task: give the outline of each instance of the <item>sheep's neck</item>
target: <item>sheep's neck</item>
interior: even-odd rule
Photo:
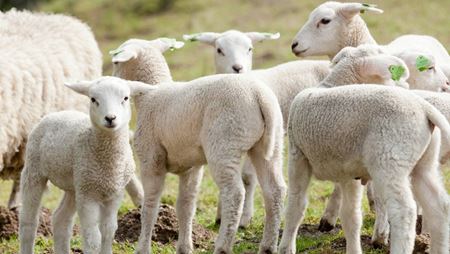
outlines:
[[[343,33],[343,38],[346,38],[340,46],[339,48],[341,49],[348,46],[355,47],[364,44],[377,44],[377,43],[370,33],[364,20],[358,15],[351,19],[353,20],[349,23],[347,31]],[[333,59],[338,52],[334,52],[334,54],[329,55],[329,59]]]
[[[328,88],[341,86],[353,84],[357,84],[361,83],[359,78],[355,75],[355,73],[359,73],[352,67],[347,66],[341,70],[335,67],[331,73],[319,84],[319,87],[323,87]]]
[[[92,126],[89,130],[88,135],[88,139],[89,147],[96,153],[107,153],[116,154],[116,152],[123,149],[124,145],[128,145],[129,141],[129,131],[128,126],[122,128],[118,130],[112,131],[107,131],[100,129],[97,127]]]

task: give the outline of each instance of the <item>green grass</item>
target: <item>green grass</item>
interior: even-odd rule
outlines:
[[[183,34],[207,31],[218,32],[233,29],[249,31],[281,32],[281,39],[274,41],[269,41],[255,45],[254,68],[262,68],[297,59],[290,52],[291,40],[306,20],[311,10],[324,1],[320,0],[250,0],[246,1],[236,0],[219,1],[215,0],[176,0],[166,9],[159,7],[159,0],[138,0],[122,1],[100,0],[48,0],[38,6],[39,11],[60,12],[76,16],[88,23],[92,28],[98,40],[104,56],[104,73],[108,76],[111,72],[110,57],[107,53],[129,38],[154,39],[160,37],[172,37],[180,39]],[[386,12],[381,15],[366,13],[364,17],[375,39],[380,43],[387,43],[402,34],[410,33],[431,35],[437,38],[446,46],[450,46],[450,16],[448,12],[450,5],[448,0],[425,1],[419,0],[402,1],[392,0],[368,1],[377,4]],[[213,54],[212,49],[208,46],[197,43],[186,43],[185,47],[177,51],[165,53],[175,80],[188,80],[214,73]],[[214,224],[218,191],[207,169],[202,183],[195,220],[207,228],[217,232],[218,227]],[[262,207],[262,200],[259,188],[256,197],[255,217],[249,228],[238,232],[234,249],[235,253],[255,253],[262,234],[264,213]],[[313,180],[309,190],[310,203],[303,223],[317,224],[332,189],[332,184]],[[342,236],[342,230],[337,234],[326,234],[318,236],[298,236],[297,247],[299,252],[316,253],[339,253],[331,247],[331,242]],[[169,174],[161,201],[173,205],[176,200],[178,185],[178,178]],[[51,209],[55,209],[61,197],[61,191],[52,186],[43,199],[43,205]],[[17,253],[19,243],[16,239],[0,242],[0,253]],[[368,211],[367,201],[363,200],[365,215],[363,234],[370,235],[372,231],[373,214]],[[46,253],[52,246],[52,240],[39,238],[36,244],[36,253]],[[0,204],[6,204],[11,186],[11,182],[3,182],[0,186]],[[134,245],[114,243],[114,253],[133,253]],[[174,245],[161,245],[153,244],[153,253],[175,253]],[[127,196],[118,213],[122,214],[134,207]],[[448,168],[445,172],[446,186],[450,191],[450,173]],[[73,247],[81,248],[80,239],[76,236],[71,242]],[[212,253],[213,239],[206,251],[197,249],[195,253]],[[383,253],[383,250],[369,249],[365,253]]]

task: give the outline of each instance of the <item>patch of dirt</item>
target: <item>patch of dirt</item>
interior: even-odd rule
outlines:
[[[420,234],[422,235],[417,235],[415,240],[415,244],[413,252],[415,254],[420,254],[429,253],[429,249],[431,241],[430,236],[427,234]]]
[[[161,204],[159,212],[157,222],[156,222],[152,236],[152,240],[164,244],[172,242],[178,238],[178,224],[175,209],[167,204]],[[133,209],[118,219],[118,228],[115,235],[115,240],[119,242],[136,242],[139,237],[141,228],[140,213],[140,209]],[[199,224],[193,223],[193,243],[195,248],[201,248],[206,246],[206,243],[214,237],[213,233]]]
[[[16,209],[11,210],[5,207],[0,206],[0,239],[4,239],[8,240],[12,237],[18,235],[19,222],[18,217],[18,210]],[[52,236],[51,227],[51,211],[46,208],[42,208],[39,220],[40,221],[38,229],[37,234],[41,236]]]

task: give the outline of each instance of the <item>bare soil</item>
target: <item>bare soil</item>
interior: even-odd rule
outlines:
[[[13,237],[17,237],[18,235],[19,222],[18,217],[18,210],[15,209],[11,210],[5,207],[0,206],[0,239],[8,240]],[[37,232],[38,235],[47,237],[52,235],[51,228],[51,211],[46,208],[42,208],[39,220],[40,221],[39,226]]]

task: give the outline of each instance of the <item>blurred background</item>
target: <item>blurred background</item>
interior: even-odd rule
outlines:
[[[281,32],[281,38],[276,41],[267,41],[254,46],[254,68],[262,68],[297,59],[290,51],[291,40],[307,19],[310,12],[323,1],[319,0],[158,0],[55,0],[20,0],[0,1],[0,9],[5,10],[15,7],[21,9],[25,8],[39,11],[69,14],[77,17],[89,24],[94,32],[104,55],[104,66],[105,74],[111,74],[110,58],[108,51],[115,48],[129,38],[154,39],[160,37],[170,37],[181,39],[182,34],[208,31],[221,32],[230,29],[236,29],[244,31]],[[367,13],[362,15],[377,42],[382,44],[387,43],[400,35],[409,33],[427,34],[435,37],[450,49],[450,0],[433,0],[429,1],[417,0],[366,0],[377,5],[386,12],[382,15]],[[175,80],[187,80],[214,73],[212,47],[198,43],[189,43],[181,50],[165,53]]]

